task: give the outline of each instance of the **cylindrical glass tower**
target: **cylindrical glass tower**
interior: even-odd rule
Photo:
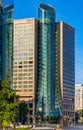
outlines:
[[[55,53],[54,47],[55,41],[55,10],[52,6],[45,4],[40,4],[39,7],[39,12],[38,10],[39,16],[38,33],[38,76],[37,93],[37,98],[36,111],[36,115],[45,117],[45,116],[49,117],[54,116],[56,115],[55,108],[55,67],[55,56],[54,51]]]

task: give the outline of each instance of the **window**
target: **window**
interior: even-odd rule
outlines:
[[[29,84],[28,88],[32,88],[34,86],[30,85]]]
[[[29,61],[30,64],[34,63],[32,62],[34,61]]]
[[[33,104],[31,102],[29,105],[29,108],[33,108]]]
[[[30,115],[34,114],[33,113],[33,111],[30,111]]]
[[[30,89],[29,88],[29,92],[32,92],[34,90]]]
[[[15,90],[18,92],[22,92],[22,90]]]
[[[18,88],[22,88],[22,86],[18,86]]]
[[[19,66],[19,68],[22,68],[22,66]]]
[[[29,66],[25,65],[24,64],[24,68],[27,68]]]
[[[23,88],[27,88],[27,85],[24,85]]]
[[[27,89],[24,89],[23,92],[27,92]]]
[[[27,84],[27,81],[24,81],[24,84]]]

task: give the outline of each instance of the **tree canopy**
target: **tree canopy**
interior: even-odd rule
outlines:
[[[16,100],[18,97],[15,92],[15,91],[10,88],[11,81],[10,81],[8,77],[7,76],[6,80],[0,82],[0,123],[4,129],[6,127],[11,124],[9,123],[12,122],[10,123],[15,124],[17,118],[18,112],[18,102],[17,104]]]

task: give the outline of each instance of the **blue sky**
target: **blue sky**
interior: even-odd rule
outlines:
[[[56,21],[63,21],[72,26],[75,28],[75,33],[76,31],[75,36],[75,73],[76,71],[75,77],[76,83],[80,83],[83,84],[83,0],[78,0],[80,1],[76,0],[14,0],[15,6],[15,11],[14,15],[15,19],[27,18],[36,17],[37,19],[38,15],[38,8],[37,8],[39,3],[47,3],[52,5],[56,10]]]

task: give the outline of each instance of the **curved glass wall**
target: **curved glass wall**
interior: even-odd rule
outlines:
[[[3,29],[2,44],[2,80],[5,79],[6,74],[9,74],[11,78],[12,76],[12,65],[13,51],[13,13],[14,7],[13,0],[7,0],[9,1],[5,0],[3,2],[3,9],[2,7],[3,13]]]
[[[3,2],[3,6],[5,6],[12,5],[14,2],[14,0],[2,0]]]
[[[38,79],[37,94],[37,98],[36,111],[36,115],[41,116],[48,116],[52,117],[53,116],[57,116],[58,114],[55,109],[55,102],[56,98],[55,93],[55,44],[54,46],[55,42],[55,12],[54,8],[49,5],[45,4],[40,4],[39,7],[39,17],[38,34]]]
[[[3,15],[2,10],[3,12],[2,7],[2,1],[0,1],[0,80],[1,82],[2,72],[2,43],[3,31],[2,32],[3,26]]]

